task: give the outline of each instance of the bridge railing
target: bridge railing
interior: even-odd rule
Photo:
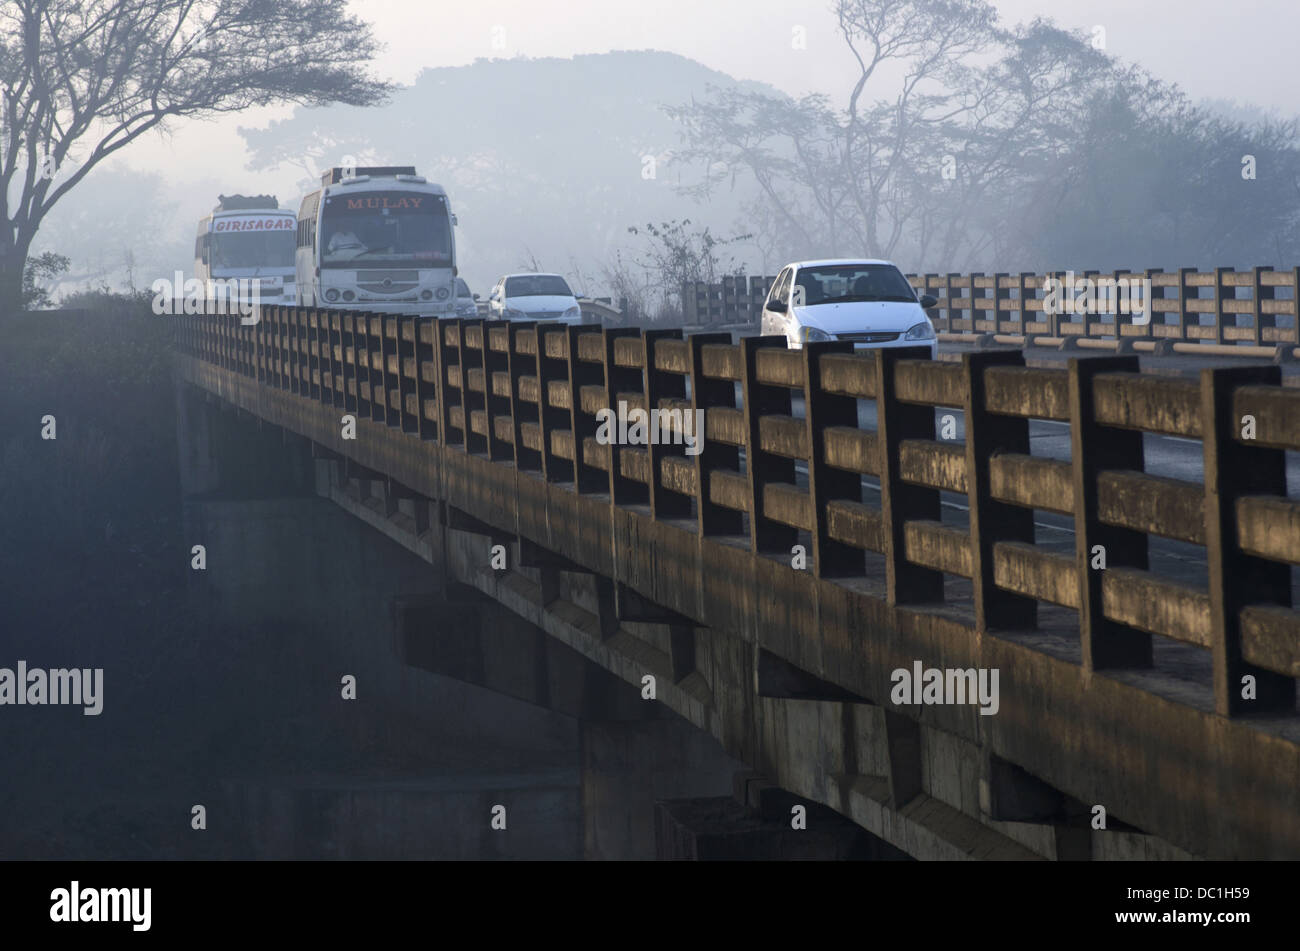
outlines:
[[[938,305],[929,312],[938,331],[957,343],[964,337],[988,334],[1006,337],[1005,342],[1052,345],[1068,341],[1084,347],[1115,349],[1118,341],[1139,351],[1195,352],[1190,347],[1229,346],[1235,355],[1291,355],[1300,342],[1296,303],[1299,269],[1279,270],[1263,266],[1241,271],[1230,268],[1129,271],[1100,272],[1093,270],[1061,272],[910,274],[907,278],[918,291],[936,296]],[[1043,306],[1048,279],[1065,281],[1072,272],[1076,281],[1150,280],[1152,299],[1145,323],[1135,323],[1129,314],[1055,313]],[[720,282],[686,284],[683,289],[688,324],[758,323],[766,296],[776,277],[727,278]]]
[[[892,605],[950,607],[976,638],[988,632],[1077,631],[1077,660],[1085,670],[1153,667],[1153,634],[1204,650],[1213,676],[1213,706],[1223,717],[1264,712],[1294,717],[1300,662],[1300,615],[1291,604],[1291,568],[1300,563],[1300,501],[1287,495],[1286,452],[1300,451],[1300,389],[1282,387],[1277,366],[1204,370],[1196,382],[1140,373],[1134,355],[1075,359],[1067,369],[1028,369],[1020,351],[968,353],[957,363],[931,361],[915,348],[854,352],[849,343],[823,343],[788,351],[780,339],[706,334],[458,319],[441,321],[334,310],[265,307],[257,324],[201,315],[181,318],[180,348],[187,354],[266,386],[351,413],[451,451],[469,452],[654,520],[667,520],[705,537],[739,540],[757,557],[797,562],[802,548],[808,572],[839,583],[865,585]],[[1200,441],[1204,478],[1198,482],[1147,474],[1144,435]],[[630,446],[601,437],[601,416],[658,409],[682,440]],[[1204,582],[1153,570],[1149,542],[1155,536],[1204,548]],[[1032,452],[1030,421],[1055,421],[1069,426],[1068,461]],[[1062,552],[1035,539],[1035,510],[1072,518],[1075,550]],[[944,492],[964,496],[966,523],[944,518]],[[685,415],[703,414],[700,451],[691,455]],[[876,429],[860,424],[864,403],[875,404]]]
[[[775,276],[726,276],[717,282],[688,282],[682,286],[681,294],[684,324],[689,326],[751,324],[758,325],[766,297],[774,281]]]

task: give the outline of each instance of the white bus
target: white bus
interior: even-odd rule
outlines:
[[[203,285],[209,298],[229,295],[230,300],[249,300],[256,280],[257,300],[264,304],[293,303],[296,299],[294,284],[295,215],[291,209],[280,209],[274,196],[222,195],[212,213],[199,220],[195,251],[195,276]]]
[[[297,222],[297,300],[300,305],[350,308],[379,312],[433,316],[453,316],[456,305],[453,217],[445,189],[415,174],[414,167],[363,167],[352,169],[333,168],[322,176],[322,188],[304,197]]]

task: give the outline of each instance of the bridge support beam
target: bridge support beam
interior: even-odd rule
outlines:
[[[656,857],[661,860],[876,860],[906,860],[908,856],[828,807],[805,800],[766,781],[750,770],[736,773],[732,796],[659,801],[655,808]],[[802,807],[803,814],[796,820],[795,807]]]
[[[582,805],[584,820],[584,856],[589,859],[655,859],[657,802],[666,799],[720,796],[730,789],[734,772],[743,766],[725,753],[716,739],[673,714],[652,719],[629,720],[583,719],[581,726]],[[668,712],[656,702],[641,701],[646,707]]]

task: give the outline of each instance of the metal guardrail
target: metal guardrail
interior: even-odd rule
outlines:
[[[1263,714],[1296,722],[1296,679],[1300,674],[1300,614],[1291,604],[1291,567],[1300,564],[1300,500],[1287,495],[1286,452],[1300,450],[1300,390],[1280,386],[1280,367],[1205,369],[1196,382],[1140,373],[1135,356],[1076,358],[1067,369],[1026,368],[1020,351],[966,353],[960,363],[925,360],[917,350],[854,351],[849,343],[824,343],[787,351],[781,339],[701,333],[684,339],[678,331],[419,318],[267,306],[256,324],[199,316],[178,318],[181,353],[217,371],[252,401],[274,392],[327,409],[311,439],[329,439],[339,412],[352,413],[392,433],[370,465],[402,466],[395,479],[423,480],[425,447],[435,447],[444,470],[453,457],[482,460],[458,476],[459,492],[496,511],[518,510],[519,529],[569,536],[574,561],[639,565],[644,552],[618,547],[668,524],[734,558],[742,538],[751,575],[795,591],[799,574],[815,579],[818,600],[840,587],[853,605],[865,578],[893,611],[943,612],[935,647],[957,658],[990,634],[1058,629],[1062,612],[1077,625],[1076,674],[1049,687],[1110,735],[1113,699],[1087,698],[1093,671],[1153,669],[1153,634],[1206,651],[1213,689],[1204,702],[1130,681],[1132,731],[1157,730],[1162,749],[1182,735],[1172,716],[1238,718]],[[704,412],[706,439],[695,457],[678,444],[614,445],[598,442],[596,413],[622,402],[633,408]],[[811,628],[793,621],[781,633],[790,660],[852,690],[870,691],[831,659],[873,633],[821,612]],[[1205,479],[1194,483],[1145,473],[1144,433],[1201,441]],[[724,620],[754,609],[744,587],[711,577],[702,549],[694,591],[672,609],[701,604]],[[1151,570],[1149,541],[1156,536],[1204,547],[1207,567],[1204,585]],[[557,524],[558,512],[535,525],[539,500],[523,498],[526,476],[584,503],[564,518],[590,519],[603,503],[614,528]],[[1068,422],[1072,449],[1068,461],[1033,455],[1028,437],[1031,419]],[[1072,516],[1076,550],[1069,554],[1035,543],[1035,509]],[[1294,726],[1279,734],[1233,733],[1259,767],[1296,742]],[[964,412],[965,440],[937,439],[936,408]],[[969,525],[943,522],[942,491],[965,494]],[[877,429],[860,426],[859,401],[875,401]],[[879,505],[864,501],[864,475],[879,481]],[[1207,816],[1224,806],[1214,795],[1196,793]],[[1117,768],[1103,751],[1078,769]],[[806,573],[789,563],[795,545],[807,548]],[[1300,851],[1298,826],[1276,847]],[[661,579],[644,579],[672,600],[674,587]],[[1262,812],[1232,822],[1267,823]],[[1261,850],[1269,836],[1251,827]]]

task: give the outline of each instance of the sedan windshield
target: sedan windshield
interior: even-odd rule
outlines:
[[[799,269],[793,294],[795,306],[814,306],[824,304],[868,301],[917,302],[916,293],[903,275],[895,266],[880,264],[851,264],[819,266]]]
[[[525,275],[507,278],[505,289],[506,298],[537,296],[574,296],[565,279],[557,275]]]

